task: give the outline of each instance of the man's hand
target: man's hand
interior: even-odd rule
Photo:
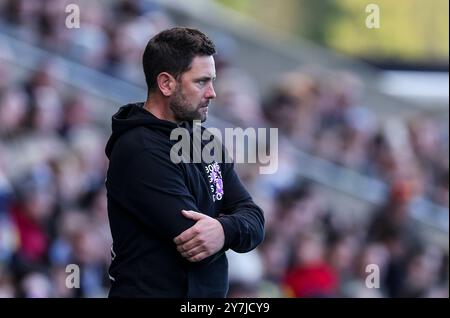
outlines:
[[[186,230],[174,239],[177,246],[177,250],[181,253],[182,256],[193,262],[198,262],[212,255],[217,252],[223,247],[225,238],[223,228],[219,221],[204,214],[193,211],[181,210],[184,216],[193,220],[197,221],[195,225]]]

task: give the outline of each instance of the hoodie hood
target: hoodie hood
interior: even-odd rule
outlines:
[[[148,111],[143,108],[144,104],[143,102],[133,103],[122,106],[112,117],[112,133],[106,145],[105,152],[109,159],[114,146],[119,137],[127,131],[136,127],[143,126],[162,131],[169,136],[173,129],[179,127],[178,125],[169,121],[159,119]],[[183,122],[181,126],[185,126]]]

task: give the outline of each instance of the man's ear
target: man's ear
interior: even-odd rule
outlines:
[[[157,83],[160,90],[163,95],[167,97],[172,95],[175,92],[176,88],[176,79],[170,74],[166,72],[162,72],[158,74],[157,79]]]

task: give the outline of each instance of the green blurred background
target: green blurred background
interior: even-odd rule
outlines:
[[[398,64],[432,67],[437,68],[448,67],[449,55],[449,3],[445,0],[399,0],[395,1],[383,0],[376,1],[358,0],[324,0],[320,1],[306,0],[285,0],[281,1],[261,0],[215,0],[218,2],[249,17],[262,21],[264,24],[341,52],[367,61],[379,66]],[[365,11],[367,5],[372,3],[378,5],[380,9],[380,29],[370,29],[365,26],[365,19],[370,14]]]

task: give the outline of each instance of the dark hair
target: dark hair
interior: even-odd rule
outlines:
[[[198,30],[190,28],[180,27],[177,27],[160,32],[156,35],[148,42],[143,55],[143,68],[149,93],[157,87],[156,79],[159,73],[163,72],[167,72],[178,79],[181,74],[189,70],[194,57],[199,56],[209,56],[216,53],[215,47],[212,41],[204,34]]]

